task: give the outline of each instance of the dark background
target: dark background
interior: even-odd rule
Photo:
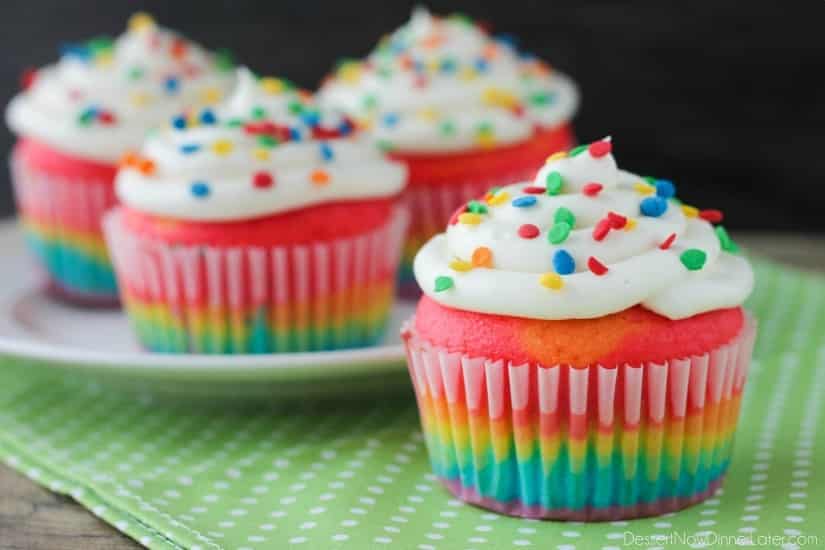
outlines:
[[[434,13],[462,12],[493,24],[493,31],[518,35],[521,45],[574,77],[582,87],[582,108],[576,120],[577,133],[584,142],[611,134],[620,164],[627,169],[673,179],[683,200],[699,206],[724,209],[728,227],[825,232],[825,1],[780,2],[773,0],[685,2],[534,1],[428,2]],[[0,95],[5,103],[15,92],[21,70],[56,60],[59,43],[105,34],[119,35],[132,11],[147,10],[160,22],[211,48],[230,47],[237,59],[259,73],[285,76],[304,86],[313,88],[339,57],[365,55],[382,35],[408,19],[412,1],[315,1],[311,0],[249,1],[100,2],[93,0],[31,0],[24,2],[4,2],[0,34]],[[9,186],[0,181],[0,215],[13,212]],[[0,149],[9,150],[13,136],[3,131]]]

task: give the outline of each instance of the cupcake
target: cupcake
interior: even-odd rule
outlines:
[[[116,179],[117,196],[123,205],[105,217],[105,230],[121,290],[121,299],[143,346],[150,351],[224,354],[316,351],[373,345],[382,337],[393,297],[397,264],[407,216],[398,198],[407,178],[404,166],[386,159],[378,148],[352,134],[353,123],[339,115],[323,113],[316,108],[311,95],[278,78],[256,78],[248,70],[240,70],[237,88],[226,102],[214,108],[173,117],[170,126],[149,137],[141,151],[127,157]]]
[[[378,142],[396,159],[408,165],[410,181],[404,198],[411,212],[411,222],[406,241],[402,269],[402,294],[418,295],[411,268],[415,252],[441,228],[455,208],[495,185],[504,185],[532,178],[550,152],[572,147],[574,138],[570,123],[578,103],[578,92],[570,79],[533,56],[518,51],[511,36],[492,37],[483,27],[464,16],[437,17],[418,7],[409,22],[382,41],[365,61],[344,61],[318,92],[322,103],[344,111],[371,130]]]
[[[94,304],[117,303],[117,288],[99,225],[104,212],[116,204],[113,182],[119,157],[126,151],[139,146],[150,128],[190,104],[217,102],[231,85],[233,73],[228,55],[214,55],[174,32],[157,26],[147,14],[137,14],[130,19],[128,31],[115,40],[103,37],[64,46],[58,63],[25,74],[23,90],[13,99],[6,110],[7,123],[19,138],[12,154],[12,175],[19,214],[28,244],[48,278],[51,290],[75,302]]]
[[[414,273],[424,292],[414,317],[402,331],[433,470],[452,494],[475,505],[514,516],[590,521],[624,519],[668,513],[705,499],[721,485],[731,459],[732,442],[755,334],[754,320],[740,307],[753,288],[753,272],[723,227],[718,210],[700,210],[676,201],[673,182],[634,175],[617,169],[608,139],[551,156],[533,181],[496,188],[461,207],[452,217],[446,231],[430,240],[415,257]]]

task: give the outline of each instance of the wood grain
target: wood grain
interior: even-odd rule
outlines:
[[[4,465],[0,465],[0,547],[4,550],[101,550],[138,548],[138,545],[95,517],[69,498],[58,496],[40,487]],[[739,243],[756,253],[808,270],[825,273],[825,238],[793,235],[769,234],[746,234],[738,238]]]

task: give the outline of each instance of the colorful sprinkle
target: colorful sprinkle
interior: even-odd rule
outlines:
[[[278,94],[282,93],[286,88],[286,86],[282,80],[277,78],[271,77],[265,77],[260,79],[259,84],[262,90],[267,93],[271,95]]]
[[[702,269],[706,262],[707,258],[706,253],[702,250],[696,248],[685,250],[680,256],[680,260],[687,269],[693,271]]]
[[[736,244],[731,238],[724,227],[720,225],[714,228],[716,234],[721,246],[722,250],[732,253],[738,252],[739,248]]]
[[[655,187],[656,195],[661,198],[668,199],[674,197],[676,193],[676,190],[674,184],[670,180],[660,179],[655,181]]]
[[[588,150],[589,145],[580,145],[568,151],[568,156],[572,158],[580,154],[586,150]]]
[[[300,115],[301,121],[306,125],[310,127],[314,127],[320,125],[320,114],[315,111],[306,111]]]
[[[593,158],[600,158],[609,154],[612,150],[612,143],[608,140],[602,140],[590,144],[588,147],[588,151]]]
[[[555,272],[561,275],[567,275],[575,272],[575,261],[570,253],[563,249],[559,249],[554,252],[552,259],[552,262]]]
[[[477,214],[487,214],[488,210],[487,206],[480,202],[475,200],[471,200],[467,205],[467,210],[472,213]]]
[[[633,183],[633,189],[638,193],[645,196],[654,194],[657,191],[654,187],[646,183],[641,182]]]
[[[202,147],[198,144],[185,144],[180,146],[180,153],[187,155],[192,154],[198,152]]]
[[[164,87],[168,94],[172,94],[176,93],[180,87],[180,80],[176,77],[172,76],[167,78],[164,82]]]
[[[234,147],[233,143],[229,140],[224,139],[220,139],[215,141],[212,145],[212,149],[215,154],[220,156],[224,156],[229,154],[233,151]]]
[[[594,256],[589,257],[587,262],[588,268],[591,272],[598,276],[603,276],[608,272],[608,268],[601,262],[597,259]]]
[[[210,189],[207,183],[201,181],[197,181],[192,183],[191,188],[191,192],[195,197],[200,198],[206,198],[210,193]]]
[[[253,174],[253,177],[252,181],[255,188],[263,189],[272,187],[274,183],[274,177],[268,172],[264,171],[260,171]]]
[[[603,185],[601,183],[591,182],[586,184],[582,188],[582,193],[587,196],[594,197],[598,195],[603,189]]]
[[[253,120],[260,120],[266,118],[267,112],[263,107],[259,106],[255,106],[250,110],[250,115]]]
[[[310,174],[310,178],[311,182],[317,186],[323,186],[329,184],[331,177],[328,172],[322,169],[314,169]]]
[[[391,128],[397,126],[400,120],[400,116],[396,113],[386,113],[382,118],[382,122],[385,127],[389,127]]]
[[[651,196],[642,200],[640,204],[640,211],[642,215],[650,217],[660,217],[665,213],[668,207],[668,204],[666,200],[657,196]]]
[[[702,219],[710,223],[716,224],[722,222],[724,217],[722,211],[715,209],[706,209],[699,211],[698,216]]]
[[[556,102],[557,94],[550,92],[546,92],[542,91],[533,93],[528,96],[527,101],[532,105],[540,107],[550,105]]]
[[[521,238],[528,239],[532,239],[538,236],[540,232],[539,228],[533,224],[522,224],[518,229],[518,234]]]
[[[181,115],[176,115],[178,116],[173,117],[171,121],[171,125],[176,129],[181,130],[185,129],[187,126],[187,120],[185,116]]]
[[[672,233],[661,243],[660,243],[658,247],[662,250],[666,250],[670,248],[674,242],[677,236],[676,233]]]
[[[488,204],[493,206],[497,206],[503,204],[509,200],[510,198],[509,194],[505,191],[498,191],[487,199]]]
[[[435,286],[434,288],[436,292],[440,292],[448,290],[454,286],[454,282],[452,278],[447,276],[438,276],[435,281]]]
[[[470,212],[466,212],[459,215],[457,220],[461,223],[465,225],[477,225],[481,223],[482,219],[480,215]]]
[[[607,215],[607,220],[609,221],[611,229],[620,229],[624,228],[627,223],[628,218],[615,212],[611,211]]]
[[[321,142],[319,147],[322,158],[324,162],[331,162],[334,158],[334,153],[332,147],[326,142]]]
[[[453,270],[459,272],[466,272],[470,271],[474,266],[469,262],[456,258],[450,262],[449,267]]]
[[[548,232],[548,240],[550,243],[555,245],[563,243],[568,237],[572,228],[567,222],[562,221],[560,222],[556,222]]]
[[[270,158],[270,153],[268,149],[259,147],[256,147],[252,153],[255,158],[260,161],[268,161]]]
[[[560,173],[556,171],[552,171],[547,175],[546,180],[546,193],[551,196],[557,195],[561,192],[563,185],[563,179]]]
[[[554,215],[554,222],[557,223],[563,222],[568,224],[571,228],[571,229],[575,227],[576,218],[572,211],[566,207],[559,207],[556,211]]]
[[[136,166],[137,170],[146,176],[151,175],[155,172],[156,168],[156,164],[150,159],[143,158],[139,160]]]
[[[463,213],[467,211],[467,205],[462,205],[453,212],[448,221],[448,225],[456,225],[458,222],[459,216]]]
[[[684,215],[689,218],[696,218],[699,214],[699,210],[695,207],[687,205],[681,205],[681,209]]]
[[[518,197],[511,202],[513,207],[522,208],[530,207],[535,205],[537,201],[536,197],[530,195]]]
[[[139,32],[146,30],[155,26],[155,21],[149,14],[142,12],[138,12],[131,16],[128,21],[127,26],[130,31]]]
[[[549,163],[565,158],[567,158],[568,155],[566,151],[560,151],[550,155],[546,160],[547,161],[544,162]]]
[[[439,123],[439,132],[441,135],[448,136],[455,134],[456,130],[455,124],[452,121],[446,120]]]
[[[474,267],[485,268],[493,268],[492,256],[492,252],[490,248],[484,247],[479,247],[474,250],[471,259],[472,264]]]
[[[563,288],[564,284],[562,277],[558,274],[553,272],[548,272],[540,275],[539,281],[541,285],[552,290],[559,290]]]
[[[201,111],[199,118],[200,122],[205,125],[211,125],[217,123],[217,118],[214,112],[210,109],[205,109]]]
[[[23,91],[30,89],[36,81],[38,74],[36,69],[30,68],[26,68],[22,73],[20,77],[20,86]]]
[[[521,190],[525,193],[530,194],[544,194],[546,190],[545,188],[537,186],[528,186],[524,188]]]

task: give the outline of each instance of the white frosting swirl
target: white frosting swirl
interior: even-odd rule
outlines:
[[[713,228],[693,207],[681,205],[672,197],[672,183],[661,180],[655,182],[618,170],[607,140],[588,149],[574,150],[575,155],[551,160],[539,172],[532,187],[528,182],[507,186],[471,206],[475,213],[464,213],[446,231],[430,240],[414,258],[415,277],[426,294],[441,304],[470,311],[549,320],[599,317],[639,305],[671,319],[680,319],[711,310],[741,305],[753,289],[753,274],[748,261],[730,252],[736,249],[722,228]],[[473,257],[481,247],[491,261],[472,263]],[[557,194],[551,194],[560,181],[561,187]]]
[[[258,79],[246,69],[239,69],[237,88],[225,103],[216,108],[173,119],[173,125],[150,136],[140,154],[131,158],[117,176],[116,185],[118,197],[126,205],[139,211],[185,220],[220,221],[249,219],[331,201],[389,197],[399,193],[407,179],[404,165],[387,160],[375,146],[349,135],[353,125],[339,115],[321,113],[312,102],[311,94],[294,89],[283,81],[271,78]]]
[[[389,147],[408,152],[453,151],[511,143],[527,139],[537,127],[552,128],[569,121],[577,108],[578,91],[570,79],[531,56],[521,55],[507,40],[490,38],[486,31],[462,17],[435,18],[422,8],[417,8],[408,23],[383,40],[365,62],[344,62],[318,93],[322,103],[344,111],[372,127],[376,137]]]
[[[232,84],[231,62],[224,58],[214,56],[201,47],[170,30],[159,27],[146,15],[138,14],[130,20],[129,30],[114,41],[106,38],[93,39],[86,43],[66,46],[59,62],[38,70],[33,84],[14,98],[6,110],[7,123],[16,133],[41,140],[60,150],[103,162],[115,162],[126,150],[139,147],[149,129],[189,105],[203,105],[220,101]]]

